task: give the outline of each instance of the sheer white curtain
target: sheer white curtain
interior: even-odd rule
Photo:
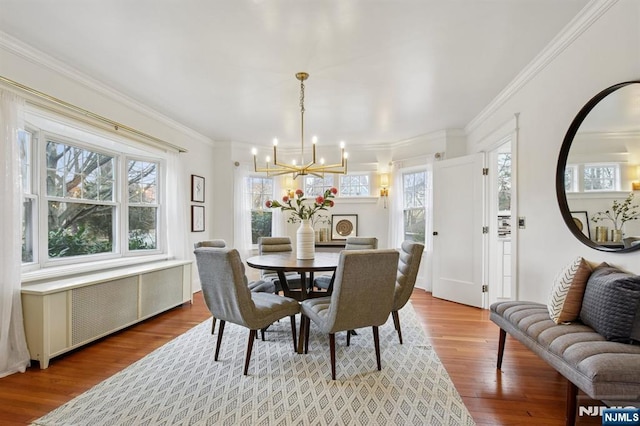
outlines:
[[[246,178],[250,176],[252,169],[246,165],[240,165],[235,168],[234,177],[234,246],[240,253],[244,259],[251,254],[252,247],[251,226],[251,200],[247,195],[246,182]]]
[[[23,126],[24,100],[12,93],[0,89],[0,137],[3,147],[0,151],[0,198],[3,202],[0,214],[0,378],[18,372],[24,372],[29,365],[30,359],[24,331],[21,298],[22,197],[20,157],[18,142],[18,132]]]
[[[181,159],[179,152],[170,152],[167,156],[167,170],[166,177],[167,199],[167,250],[169,255],[176,259],[187,259],[188,241],[187,232],[189,225],[188,215],[186,210],[189,205],[189,201],[184,190],[187,185],[185,181]]]
[[[401,167],[401,163],[397,163],[393,165],[392,174],[392,183],[390,189],[390,199],[389,206],[390,210],[389,219],[389,247],[394,248],[399,248],[404,238],[403,196],[402,174]]]

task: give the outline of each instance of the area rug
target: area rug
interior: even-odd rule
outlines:
[[[227,323],[219,361],[212,360],[217,335],[211,335],[211,319],[202,323],[57,409],[35,421],[33,425],[95,426],[100,425],[229,425],[444,425],[474,425],[473,420],[419,324],[412,306],[408,303],[400,312],[404,344],[400,345],[391,318],[380,330],[382,370],[377,372],[371,329],[360,329],[351,340],[351,346],[345,347],[345,332],[336,335],[337,381],[331,381],[328,344],[328,337],[316,332],[312,323],[308,354],[294,354],[288,318],[273,324],[266,333],[265,341],[255,341],[248,377],[242,375],[248,329]]]

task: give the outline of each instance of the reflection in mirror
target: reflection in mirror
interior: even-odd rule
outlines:
[[[557,195],[563,217],[569,228],[579,240],[596,249],[606,251],[630,251],[640,248],[634,238],[640,239],[640,81],[632,81],[619,84],[606,89],[590,100],[578,114],[569,128],[561,149],[556,178]]]

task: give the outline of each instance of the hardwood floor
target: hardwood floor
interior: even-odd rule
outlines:
[[[488,311],[440,300],[421,290],[415,290],[411,300],[431,343],[477,424],[482,425],[563,425],[566,385],[564,378],[514,339],[507,339],[502,372],[495,369],[498,329],[488,318]],[[203,321],[209,317],[201,293],[196,293],[193,305],[187,304],[72,352],[53,359],[48,369],[40,370],[37,362],[23,374],[16,374],[0,379],[0,426],[25,425],[54,409]],[[578,417],[578,424],[601,424],[600,418]],[[584,399],[582,405],[601,405],[598,401]]]

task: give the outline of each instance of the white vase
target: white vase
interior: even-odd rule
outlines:
[[[311,225],[309,220],[302,220],[302,222],[296,233],[297,239],[297,243],[296,247],[297,253],[297,259],[314,259],[315,251],[315,234],[314,230]]]

